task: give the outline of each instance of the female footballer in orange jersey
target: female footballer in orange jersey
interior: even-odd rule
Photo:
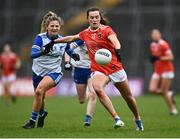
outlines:
[[[17,69],[19,69],[21,65],[20,59],[18,57],[13,51],[12,53],[11,46],[9,43],[5,43],[7,44],[4,44],[3,52],[0,55],[0,68],[2,79],[2,83],[4,90],[5,103],[8,105],[9,105],[11,101],[14,102],[15,102],[16,98],[16,96],[11,93],[11,88],[13,83],[15,82],[16,78],[16,73]]]
[[[91,8],[87,10],[87,18],[90,26],[89,27],[78,34],[77,35],[67,36],[63,38],[54,40],[55,43],[70,42],[80,39],[84,41],[85,42],[88,49],[88,53],[90,58],[92,74],[93,84],[94,89],[104,107],[110,112],[113,117],[117,115],[109,98],[107,97],[106,97],[104,89],[107,84],[109,81],[113,81],[116,87],[121,93],[121,94],[127,103],[129,107],[133,113],[135,118],[135,122],[137,127],[137,130],[143,131],[144,130],[136,104],[136,102],[134,98],[131,93],[128,82],[126,73],[123,68],[121,61],[120,50],[121,46],[119,41],[115,33],[110,26],[108,26],[106,21],[102,15],[102,14],[98,8]],[[96,63],[94,59],[94,55],[97,50],[102,48],[105,48],[109,50],[112,54],[112,60],[109,64],[105,66],[101,66]],[[117,123],[118,126],[123,123],[120,119],[117,118],[117,121],[115,125],[116,126]],[[118,125],[118,120],[119,122],[120,124]]]
[[[161,32],[157,29],[153,29],[151,33],[151,37],[153,41],[150,46],[151,52],[152,57],[151,55],[150,61],[153,63],[154,69],[154,71],[152,75],[149,87],[149,91],[152,93],[163,96],[170,110],[170,112],[173,116],[174,115],[178,114],[178,112],[175,105],[175,102],[172,96],[172,91],[169,91],[170,86],[173,78],[174,78],[174,67],[172,61],[174,58],[173,54],[169,45],[166,41],[162,39],[161,34]]]

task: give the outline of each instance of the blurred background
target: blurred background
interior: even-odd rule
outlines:
[[[61,34],[64,35],[76,34],[83,29],[88,26],[86,19],[86,9],[93,6],[99,7],[104,13],[109,20],[112,27],[117,34],[122,44],[122,59],[130,81],[132,91],[138,93],[134,95],[138,95],[147,91],[148,84],[152,73],[152,66],[148,60],[150,52],[149,46],[151,41],[150,36],[150,31],[154,28],[158,28],[162,31],[163,38],[169,42],[175,56],[174,64],[176,69],[176,75],[172,85],[173,90],[177,92],[180,91],[180,88],[178,84],[180,81],[180,58],[177,53],[180,53],[180,0],[32,0],[28,1],[22,0],[0,0],[0,53],[5,42],[11,42],[13,50],[18,54],[22,62],[22,66],[18,73],[18,82],[14,85],[14,89],[17,92],[22,92],[31,94],[33,90],[31,82],[31,68],[32,62],[30,55],[31,48],[34,38],[40,31],[40,26],[42,18],[49,10],[53,11],[63,18],[64,22],[64,26],[62,27]],[[58,94],[70,95],[75,94],[75,90],[71,76],[71,73],[65,72],[63,79],[56,89],[52,91]],[[110,92],[112,92],[111,84],[109,87]]]

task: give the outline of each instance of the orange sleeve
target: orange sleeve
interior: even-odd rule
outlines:
[[[109,35],[115,34],[116,36],[116,34],[109,25],[105,30],[105,34],[107,38]]]
[[[80,39],[83,40],[84,40],[84,31],[81,31],[79,34]]]
[[[171,49],[170,48],[170,47],[168,43],[164,43],[162,46],[163,53],[164,52],[165,52]]]

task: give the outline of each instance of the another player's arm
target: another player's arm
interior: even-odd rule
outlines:
[[[16,69],[19,69],[21,66],[21,61],[19,57],[17,57],[16,63],[15,67],[16,65]]]
[[[65,52],[64,59],[65,57],[64,69],[68,71],[71,71],[72,69],[72,63],[71,65],[70,59],[71,59],[69,55]],[[84,41],[80,40],[73,42],[69,44],[70,48],[74,49],[78,47],[78,46],[82,46],[83,43],[84,45]]]
[[[121,53],[120,48],[121,50],[121,45],[116,35],[114,34],[112,34],[108,36],[108,38],[114,46],[115,48],[115,50],[118,60],[121,61]]]
[[[65,52],[64,58],[65,62],[70,62],[70,56]]]
[[[80,39],[80,38],[79,34],[75,34],[77,35],[73,35],[60,38],[54,40],[54,43],[67,43],[75,41],[79,39]]]
[[[167,50],[169,51],[166,51],[166,55],[165,56],[161,56],[160,59],[160,60],[165,61],[170,61],[174,60],[174,56],[171,50]]]
[[[76,49],[75,48],[82,45],[83,44],[85,43],[81,40],[79,40],[74,42],[73,42],[69,44],[70,48]],[[70,57],[65,51],[64,59],[65,57],[65,62],[70,62]]]
[[[71,71],[72,70],[72,66],[70,62],[70,58],[71,59],[69,55],[65,52],[64,59],[65,61],[64,66],[64,70]]]
[[[79,54],[78,54],[74,52],[74,48],[71,48],[69,43],[68,45],[67,43],[66,49],[65,47],[65,52],[72,58],[76,61],[79,61],[80,59],[80,58]]]

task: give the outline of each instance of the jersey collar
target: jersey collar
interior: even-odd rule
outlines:
[[[91,29],[89,25],[88,29],[92,32],[95,32],[100,29],[102,25],[100,24],[98,28],[94,30]]]
[[[48,34],[48,32],[46,32],[46,35],[48,39],[52,40],[52,36],[51,38]],[[59,38],[60,37],[59,33],[58,35],[54,36],[55,38]]]

